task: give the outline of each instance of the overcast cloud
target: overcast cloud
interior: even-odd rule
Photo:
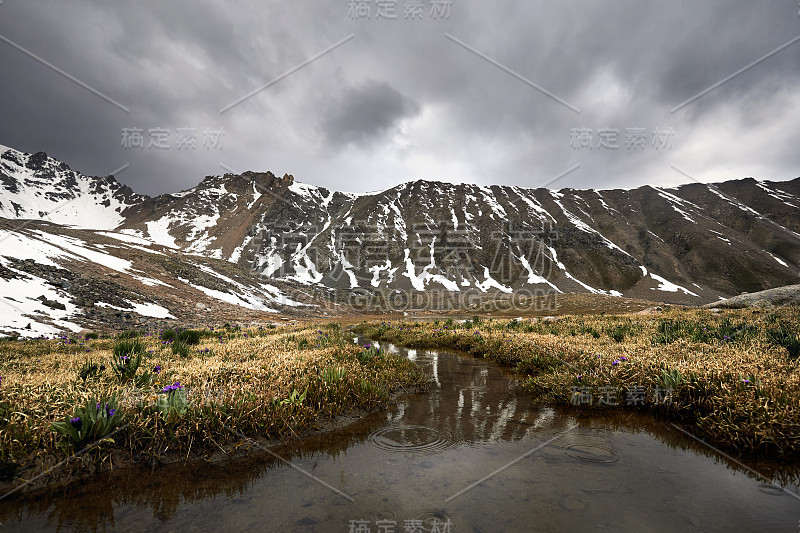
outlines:
[[[0,143],[29,152],[44,151],[89,175],[104,175],[128,164],[116,177],[136,191],[152,195],[190,188],[205,176],[224,172],[223,168],[291,173],[300,181],[339,190],[361,192],[382,189],[415,179],[560,188],[628,188],[645,184],[672,185],[689,181],[674,166],[703,182],[743,178],[786,180],[800,176],[800,18],[797,0],[673,1],[452,0],[447,17],[433,16],[429,0],[425,0],[421,21],[403,18],[408,0],[397,0],[395,21],[377,17],[379,7],[372,0],[369,18],[354,18],[349,0],[229,2],[151,1],[132,2],[4,0],[0,6]],[[124,128],[142,128],[145,148],[124,148]],[[155,127],[170,131],[164,149],[149,147]],[[104,98],[44,65],[33,54],[100,93]],[[193,128],[197,147],[178,148],[179,128],[190,141]],[[643,149],[626,148],[626,142],[640,137],[645,132]],[[578,148],[577,128],[592,148]],[[242,98],[291,71],[250,98]]]

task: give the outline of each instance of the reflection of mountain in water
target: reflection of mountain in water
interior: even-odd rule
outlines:
[[[421,351],[410,349],[401,352],[430,372],[433,380],[431,387],[435,392],[422,398],[409,399],[399,402],[395,411],[390,413],[389,424],[417,424],[431,426],[452,436],[456,443],[472,446],[503,440],[520,440],[542,428],[561,431],[567,427],[566,419],[557,421],[554,411],[550,408],[533,405],[528,396],[522,390],[512,374],[474,358],[458,357],[433,351]]]

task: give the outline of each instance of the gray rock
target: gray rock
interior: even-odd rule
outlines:
[[[800,284],[780,287],[752,293],[747,293],[724,300],[711,303],[701,307],[710,309],[721,308],[736,309],[750,307],[762,307],[767,308],[790,304],[800,304]]]

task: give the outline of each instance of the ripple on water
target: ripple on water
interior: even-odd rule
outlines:
[[[565,453],[569,456],[585,462],[596,463],[615,463],[620,460],[616,452],[610,448],[592,444],[572,444],[565,447]]]
[[[414,520],[418,520],[422,522],[422,531],[447,531],[452,532],[459,531],[459,524],[452,515],[442,510],[431,510],[418,513],[413,517]]]
[[[390,510],[382,512],[373,514],[372,519],[373,522],[388,521],[402,524],[402,516],[398,511],[394,510]]]
[[[370,434],[369,441],[380,449],[391,451],[402,451],[420,453],[429,453],[441,451],[457,446],[459,442],[446,431],[431,427],[419,425],[395,425],[382,428]]]

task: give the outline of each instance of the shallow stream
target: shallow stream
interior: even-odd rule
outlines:
[[[482,359],[442,351],[414,350],[383,346],[418,363],[433,379],[429,393],[403,398],[387,410],[372,414],[342,429],[220,464],[162,467],[152,472],[124,471],[53,498],[0,501],[0,530],[235,531],[429,532],[434,531],[797,531],[800,524],[800,497],[796,486],[783,490],[758,477],[758,465],[742,467],[662,421],[621,408],[604,416],[580,417],[532,403],[512,373]]]

